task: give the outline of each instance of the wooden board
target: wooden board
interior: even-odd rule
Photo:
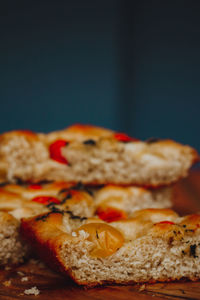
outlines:
[[[63,299],[67,300],[71,299],[76,300],[102,300],[111,299],[115,300],[130,299],[134,300],[137,299],[143,300],[152,299],[157,299],[157,300],[165,298],[170,299],[200,299],[200,282],[179,282],[169,283],[147,284],[128,286],[116,286],[104,287],[89,289],[84,289],[79,287],[69,279],[67,280],[59,275],[54,273],[45,267],[30,262],[22,266],[8,270],[2,270],[0,273],[0,300],[26,299],[49,300],[49,299],[58,300]],[[40,294],[37,296],[24,294],[25,290],[33,287],[35,286],[40,290]],[[22,281],[24,277],[28,277],[28,281]]]
[[[95,288],[87,290],[79,287],[69,279],[64,278],[48,269],[40,264],[35,264],[34,260],[23,265],[7,270],[0,270],[0,300],[27,299],[47,300],[51,299],[56,300],[61,299],[86,300],[102,300],[111,299],[115,300],[130,299],[138,299],[142,300],[155,299],[200,299],[200,282],[183,282],[163,283],[127,286],[115,286]],[[183,180],[175,186],[174,208],[181,214],[192,213],[200,211],[200,171],[197,170],[192,172],[188,179]],[[35,286],[40,290],[40,294],[37,296],[24,294],[25,290],[33,287]],[[22,281],[24,277],[28,279],[27,281]]]

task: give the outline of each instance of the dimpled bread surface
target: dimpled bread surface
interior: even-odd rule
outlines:
[[[191,215],[184,217],[180,217],[173,211],[169,209],[147,209],[135,212],[130,219],[116,221],[109,224],[95,217],[86,219],[72,219],[68,213],[54,213],[47,215],[43,214],[38,218],[23,219],[21,229],[22,233],[25,238],[37,251],[42,259],[51,267],[63,273],[71,276],[77,283],[82,285],[91,286],[108,283],[120,283],[125,284],[137,282],[149,282],[178,280],[184,278],[195,280],[199,279],[200,275],[200,265],[199,261],[200,249],[200,215]]]

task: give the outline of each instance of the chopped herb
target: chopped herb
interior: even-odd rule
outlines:
[[[68,214],[69,214],[71,219],[80,219],[78,220],[83,221],[87,219],[86,217],[81,217],[73,214],[73,212],[69,210],[65,211],[64,212]]]
[[[196,258],[199,256],[196,256],[196,247],[197,247],[195,243],[194,245],[190,245],[190,256],[194,256],[192,257]]]
[[[67,200],[72,198],[72,196],[70,192],[63,198],[63,199],[60,204],[64,204]]]
[[[53,205],[54,206],[48,206],[48,207],[51,211],[45,214],[41,215],[37,217],[36,216],[36,221],[41,221],[39,220],[45,221],[46,221],[46,220],[50,214],[55,213],[59,213],[63,215],[64,213],[64,211],[59,209]]]
[[[64,213],[64,211],[59,209],[60,208],[58,208],[54,206],[52,206],[50,214],[51,213],[59,213],[63,215]]]
[[[16,184],[18,185],[27,186],[27,183],[22,180],[21,179],[16,177],[15,180]]]
[[[84,190],[85,187],[81,181],[80,180],[77,184],[71,187],[72,190]]]
[[[92,190],[87,187],[86,190],[87,193],[91,196],[93,196],[94,195]]]
[[[77,184],[68,188],[64,188],[59,191],[58,194],[58,195],[63,193],[68,192],[72,190],[83,191],[87,192],[89,195],[93,196],[93,194],[92,190],[85,186],[82,182],[78,182]]]
[[[42,185],[49,184],[55,182],[52,180],[42,180],[40,181],[36,184]]]
[[[61,194],[65,192],[69,191],[69,188],[65,188],[61,189],[58,193],[59,194]]]
[[[49,208],[50,208],[55,205],[52,201],[51,203],[47,204],[46,207]]]
[[[71,219],[80,219],[78,220],[83,221],[87,219],[87,217],[83,217],[75,215],[74,215],[72,211],[68,210],[67,211],[61,210],[58,208],[54,206],[50,206],[52,207],[48,207],[52,210],[51,211],[45,214],[39,216],[35,219],[38,221],[43,220],[41,221],[46,221],[47,217],[51,214],[54,213],[59,213],[63,215],[65,214],[63,213],[65,213],[69,214]]]
[[[71,188],[71,190],[85,191],[86,192],[90,195],[93,196],[93,192],[81,182],[78,182],[76,185]]]
[[[85,187],[85,191],[91,196],[93,196],[93,191],[87,187]]]
[[[77,184],[70,188],[71,190],[86,191],[88,194],[93,195],[93,192],[81,182],[78,182]]]
[[[45,213],[47,214],[36,217],[36,219],[34,220],[39,221],[44,221],[42,222],[46,221],[46,220],[50,213]]]
[[[147,144],[150,144],[158,142],[160,139],[158,138],[153,137],[151,138],[150,138],[147,140],[146,141]]]
[[[85,140],[83,143],[83,144],[88,145],[96,145],[96,141],[92,139],[87,139],[89,140]]]

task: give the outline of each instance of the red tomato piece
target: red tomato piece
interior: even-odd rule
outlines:
[[[139,141],[138,139],[134,138],[131,137],[126,134],[122,133],[115,133],[114,136],[115,139],[121,142],[125,142],[124,143],[128,142]]]
[[[37,190],[39,189],[42,189],[42,186],[38,184],[32,184],[28,186],[30,187],[28,188]]]
[[[100,219],[104,220],[104,221],[109,223],[115,221],[126,219],[127,217],[125,212],[118,209],[113,208],[109,207],[105,207],[107,208],[100,208],[97,210],[97,214]]]
[[[50,153],[51,160],[52,159],[60,163],[67,164],[68,164],[68,162],[66,158],[62,156],[61,151],[62,147],[65,147],[68,143],[67,141],[63,140],[58,140],[54,142],[50,145],[49,149]]]
[[[162,221],[158,223],[161,224],[166,224],[175,225],[175,223],[170,221]]]
[[[48,205],[52,203],[53,204],[60,204],[60,202],[57,198],[48,196],[38,196],[34,198],[33,197],[32,201],[46,205]]]

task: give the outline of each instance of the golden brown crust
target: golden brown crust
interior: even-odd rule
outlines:
[[[93,286],[101,284],[113,283],[127,284],[130,282],[124,281],[107,281],[102,280],[95,282],[82,281],[74,276],[74,272],[66,264],[62,259],[60,253],[60,249],[67,243],[73,243],[77,237],[70,233],[67,233],[64,223],[64,215],[52,213],[46,217],[41,216],[36,218],[22,219],[21,231],[23,236],[37,251],[40,256],[49,266],[58,271],[60,271],[66,275],[70,275],[77,283],[82,285]],[[200,215],[193,215],[183,218],[179,218],[175,212],[168,210],[157,210],[159,222],[155,224],[152,220],[152,211],[144,210],[139,213],[135,218],[132,218],[124,229],[120,231],[124,236],[126,241],[126,233],[127,229],[137,227],[142,230],[146,219],[149,222],[150,226],[138,236],[136,234],[132,239],[134,240],[142,236],[152,236],[153,238],[162,238],[170,243],[174,240],[181,243],[184,237],[195,235],[196,231],[190,232],[188,233],[187,228],[183,227],[183,223],[188,222],[187,226],[193,225],[195,224],[197,231],[200,225]],[[168,278],[164,277],[156,280],[157,281],[168,281],[175,280],[178,278]],[[97,225],[99,219],[96,219],[96,223],[91,223],[89,221],[85,223],[88,224],[92,227]],[[110,224],[110,226],[116,229],[116,222]],[[189,279],[192,280],[196,280],[195,275]],[[100,237],[97,232],[97,239],[101,238]],[[80,231],[85,228],[80,227]],[[85,232],[90,234],[90,230]],[[142,283],[142,279],[137,281]],[[79,228],[75,232],[79,232]],[[149,213],[149,218],[146,217]],[[154,210],[154,217],[156,213]],[[172,217],[173,221],[170,221]]]
[[[49,142],[53,142],[55,140],[62,138],[62,139],[66,139],[68,141],[79,141],[81,142],[85,140],[90,139],[98,140],[99,138],[112,137],[114,133],[113,131],[99,127],[88,125],[79,124],[75,124],[65,129],[59,131],[55,131],[50,133],[46,135],[46,137]]]
[[[62,215],[58,213],[48,215],[47,219],[38,219],[38,217],[30,219],[22,219],[21,224],[21,233],[22,235],[41,258],[43,260],[49,265],[56,271],[59,271],[63,273],[68,275],[68,269],[64,267],[64,265],[61,260],[59,256],[57,256],[57,250],[61,244],[62,241],[66,238],[71,238],[65,232],[63,235],[63,228],[62,219]]]
[[[12,131],[11,131],[4,133],[0,135],[0,142],[2,142],[4,140],[8,140],[12,138],[13,137],[18,137],[16,136],[23,137],[31,141],[38,141],[39,139],[37,133],[34,132],[29,130],[14,130]]]
[[[28,130],[15,130],[1,134],[0,137],[0,143],[3,140],[9,140],[13,137],[20,136],[32,141],[37,141],[39,140],[44,141],[45,139],[53,141],[62,138],[66,138],[66,140],[70,142],[75,141],[82,142],[88,139],[93,139],[96,141],[102,139],[110,139],[114,142],[122,142],[126,143],[137,142],[142,142],[134,138],[131,138],[127,141],[120,137],[115,138],[118,133],[111,130],[96,126],[79,124],[75,124],[65,129],[59,131],[55,131],[47,134],[36,133],[32,131]],[[183,145],[174,141],[169,139],[163,140],[158,139],[152,143],[146,142],[147,145],[152,148],[155,148],[157,145],[161,147],[164,146],[173,146],[171,147],[182,149]],[[192,150],[193,154],[195,160],[199,160],[198,152],[194,149],[188,146]],[[118,135],[124,135],[129,138],[126,134],[121,133]]]

